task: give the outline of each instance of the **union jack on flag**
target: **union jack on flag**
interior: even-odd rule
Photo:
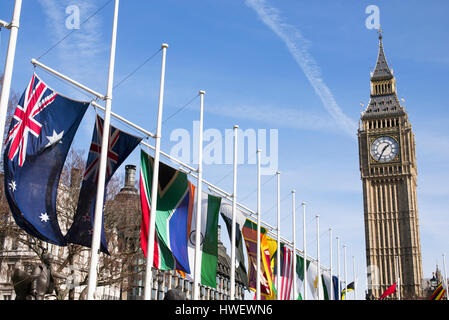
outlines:
[[[11,212],[18,226],[24,230],[30,235],[44,241],[65,247],[66,242],[59,226],[56,207],[56,201],[61,173],[69,150],[80,123],[90,103],[74,100],[63,96],[47,86],[37,75],[33,74],[14,111],[8,133],[5,140],[5,150],[3,154],[3,161],[5,193]]]
[[[94,174],[94,180],[97,184],[101,150],[102,146],[103,130],[103,122],[101,118],[97,115],[95,124],[96,128],[96,133],[93,138],[89,151],[93,157],[89,157],[90,162],[87,167],[84,174],[84,180],[89,179],[90,176]],[[106,169],[107,177],[111,176],[114,168],[117,163],[118,159],[118,154],[113,150],[119,138],[121,131],[111,126],[110,131],[111,133],[109,137],[109,144],[107,156],[107,165]]]
[[[98,183],[100,156],[102,148],[102,141],[104,133],[104,120],[97,114],[87,161],[77,207],[73,222],[69,230],[65,236],[67,243],[73,243],[88,247],[91,247],[93,225],[95,216],[95,208]],[[109,133],[105,185],[106,186],[114,173],[137,146],[142,139],[129,134],[110,125]],[[101,239],[101,251],[108,254],[106,235],[105,236],[104,227],[102,224]]]
[[[8,155],[9,160],[13,160],[19,153],[18,165],[22,167],[26,159],[28,136],[29,138],[29,133],[39,138],[43,124],[37,121],[35,117],[55,100],[57,94],[47,87],[45,83],[43,82],[33,74],[32,78],[26,89],[23,101],[23,106],[17,105],[13,118],[17,121],[11,129],[7,137],[6,144],[11,142],[11,144]]]

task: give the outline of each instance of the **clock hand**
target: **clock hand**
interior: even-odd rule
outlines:
[[[378,159],[379,162],[383,154],[388,147],[390,145],[386,145],[383,149]]]

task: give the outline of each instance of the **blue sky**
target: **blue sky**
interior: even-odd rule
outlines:
[[[335,236],[348,246],[348,276],[352,280],[352,255],[356,258],[360,290],[365,288],[365,245],[362,195],[356,135],[361,103],[369,102],[369,76],[375,65],[378,51],[377,31],[365,27],[367,5],[378,5],[386,57],[395,73],[399,98],[403,97],[416,136],[418,169],[418,204],[424,277],[430,277],[436,263],[442,266],[442,253],[448,254],[449,168],[448,94],[449,78],[448,1],[358,1],[230,0],[198,1],[167,0],[163,1],[120,1],[115,78],[117,84],[160,48],[161,43],[168,43],[164,107],[164,120],[192,100],[200,90],[205,90],[205,129],[216,129],[223,134],[236,123],[243,129],[278,129],[278,155],[281,177],[282,217],[281,232],[284,237],[291,239],[291,190],[296,189],[297,204],[307,201],[308,252],[316,257],[316,238],[315,215],[320,214],[321,259],[324,266],[329,264],[328,227],[332,226],[334,238],[334,268],[336,264]],[[105,92],[113,11],[113,1],[65,40],[42,57],[41,61],[99,92]],[[12,87],[21,94],[34,70],[29,60],[39,57],[70,31],[66,27],[66,6],[75,5],[81,9],[80,21],[84,20],[105,4],[106,0],[86,1],[24,0]],[[160,53],[114,90],[112,110],[151,131],[156,127],[161,55]],[[167,153],[175,143],[168,138],[174,130],[182,128],[192,132],[192,122],[199,119],[199,99],[197,98],[164,124],[162,148]],[[238,193],[248,207],[256,209],[256,165],[246,164],[239,167]],[[262,176],[262,219],[275,227],[276,180],[270,176]],[[204,178],[228,191],[232,192],[232,165],[204,166]],[[37,73],[52,87],[65,95],[84,100],[88,97],[38,68]],[[89,146],[95,112],[90,109],[74,142],[82,149]],[[9,20],[12,12],[13,0],[0,2],[0,19]],[[0,47],[1,69],[6,55],[8,32],[2,29]],[[302,229],[300,214],[297,219],[297,246],[302,249]],[[138,164],[138,149],[126,163]],[[117,122],[112,123],[137,133]]]

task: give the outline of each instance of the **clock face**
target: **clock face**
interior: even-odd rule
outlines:
[[[382,162],[387,162],[391,161],[397,157],[399,151],[399,147],[397,141],[393,138],[389,136],[378,137],[372,144],[371,147],[371,154],[373,158],[377,161]]]

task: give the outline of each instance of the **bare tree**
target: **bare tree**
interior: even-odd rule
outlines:
[[[2,143],[0,161],[0,169],[3,173],[3,158],[4,144],[5,146],[4,140],[9,130],[9,128],[13,115],[15,108],[17,105],[20,99],[20,95],[18,93],[11,89],[8,103],[7,114],[4,131],[2,137]],[[0,75],[0,92],[1,92],[3,85],[4,74]]]

